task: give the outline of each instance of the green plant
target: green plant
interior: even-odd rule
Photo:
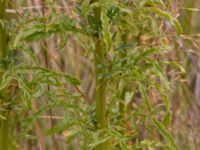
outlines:
[[[143,0],[137,0],[133,1],[125,0],[83,0],[74,2],[74,16],[68,14],[57,13],[53,1],[47,1],[46,7],[52,12],[48,15],[44,15],[40,17],[34,17],[27,15],[20,19],[12,22],[8,31],[10,35],[8,48],[9,54],[6,59],[9,60],[7,65],[8,69],[2,72],[0,89],[7,89],[13,81],[17,82],[17,92],[14,97],[12,105],[13,118],[18,118],[18,120],[11,120],[14,126],[19,120],[21,129],[19,134],[10,133],[14,138],[19,135],[24,138],[33,139],[35,137],[29,134],[37,135],[32,128],[41,115],[47,112],[52,112],[49,119],[52,119],[52,114],[57,113],[62,115],[62,121],[52,123],[54,126],[44,132],[52,136],[56,134],[62,136],[64,132],[68,132],[65,142],[70,149],[75,149],[72,141],[79,141],[78,148],[85,150],[95,149],[100,150],[123,149],[154,149],[158,148],[165,149],[178,150],[179,148],[168,130],[171,120],[171,104],[169,98],[171,86],[165,68],[174,69],[174,68],[183,69],[175,62],[170,62],[165,58],[165,54],[174,48],[164,42],[169,38],[168,33],[176,37],[175,32],[170,30],[175,30],[177,34],[181,34],[182,29],[177,19],[169,12],[170,2]],[[73,76],[75,68],[71,72],[67,72],[48,51],[48,45],[44,41],[52,38],[56,38],[56,50],[61,53],[63,49],[71,47],[67,44],[75,44],[83,50],[87,59],[92,61],[94,68],[91,72],[95,80],[95,96],[91,98],[96,100],[91,102],[84,92],[80,88],[81,82]],[[46,66],[44,66],[41,60],[37,58],[37,54],[32,50],[31,45],[34,41],[45,50],[45,56],[49,56],[48,60],[45,58]],[[55,145],[49,139],[45,139],[41,147],[49,149],[50,145]],[[56,62],[59,69],[52,69],[50,62],[51,59]],[[41,120],[38,124],[45,128],[47,124]],[[21,63],[13,63],[11,59],[18,60],[20,57]],[[155,94],[159,96],[154,99],[150,95]],[[169,28],[165,28],[163,24],[170,24]],[[40,107],[33,109],[33,104]],[[5,41],[7,38],[1,38]],[[19,56],[14,53],[19,53]],[[8,120],[7,116],[3,115]]]

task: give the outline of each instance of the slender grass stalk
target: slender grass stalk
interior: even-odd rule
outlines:
[[[6,107],[5,110],[0,114],[6,118],[4,119],[0,119],[0,150],[8,150],[9,146],[9,129],[8,125],[9,121],[9,112]],[[7,40],[5,27],[1,22],[0,27],[0,59],[3,60],[6,58],[7,54]],[[6,0],[1,0],[0,3],[0,21],[3,21],[4,19],[6,7]],[[6,89],[0,91],[0,104],[5,103],[3,104],[7,103],[8,99],[8,98],[7,94]],[[0,80],[2,80],[3,70],[7,69],[6,68],[6,64],[2,66],[1,65]]]
[[[101,129],[102,129],[106,128],[107,124],[106,109],[106,92],[105,94],[106,87],[106,83],[104,80],[104,78],[100,78],[99,80],[99,75],[102,74],[102,67],[100,67],[101,65],[104,61],[105,57],[105,53],[102,39],[101,39],[99,34],[100,33],[96,34],[94,38],[95,44],[95,50],[94,54],[95,62],[94,61],[96,80],[96,98],[95,96],[96,104],[96,112],[98,128]],[[102,11],[101,7],[97,7],[93,10],[96,22],[99,25],[101,25],[101,11]],[[101,143],[103,144],[99,144],[96,148],[96,150],[109,150],[107,146],[109,145],[106,143]],[[91,2],[98,2],[98,0],[94,0]]]

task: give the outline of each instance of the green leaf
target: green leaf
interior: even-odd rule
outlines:
[[[152,111],[151,108],[151,106],[148,100],[148,95],[147,97],[146,89],[143,84],[138,82],[139,91],[140,91],[143,101],[144,99],[145,104],[147,107],[150,113]]]
[[[171,150],[179,150],[179,148],[177,144],[176,143],[173,138],[167,130],[163,124],[154,118],[152,119],[154,120],[152,120],[154,124],[157,128],[160,133],[168,143]]]
[[[65,125],[63,124],[59,124],[55,125],[55,126],[51,128],[46,131],[46,135],[60,134],[64,131],[62,130],[65,130]]]
[[[68,38],[65,32],[64,34],[62,33],[59,34],[60,40],[60,41],[58,49],[61,49],[65,47],[68,41]]]
[[[14,47],[16,47],[20,40],[24,40],[31,41],[38,40],[44,37],[45,37],[46,33],[45,35],[45,25],[40,23],[39,24],[35,24],[30,27],[28,27],[20,31],[17,35],[14,41]]]
[[[10,71],[8,71],[4,73],[1,81],[0,82],[0,90],[1,90],[7,87],[13,79],[15,79],[15,77],[13,76],[16,76],[12,74]]]
[[[171,22],[175,29],[178,35],[182,34],[183,30],[179,21],[175,18],[171,18]]]
[[[171,115],[171,111],[169,111],[169,113],[168,111],[164,117],[163,122],[163,123],[166,127],[170,125],[171,123],[171,118],[172,120]]]
[[[80,85],[81,82],[79,82],[81,81],[77,79],[71,75],[67,74],[66,75],[65,73],[64,78],[73,85]]]
[[[163,16],[171,22],[171,23],[174,27],[178,35],[182,34],[183,29],[182,28],[178,20],[176,19],[178,18],[173,17],[169,12],[161,10],[160,8],[152,7],[148,8],[145,8],[145,11],[148,11],[153,12],[159,15],[159,16]]]
[[[40,37],[44,36],[45,32],[45,25],[43,24],[34,24],[34,25],[25,29],[24,30],[22,33],[22,38],[29,41],[38,40],[40,39]]]
[[[111,138],[112,137],[109,136],[105,137],[103,139],[99,139],[95,141],[91,144],[89,145],[90,149],[91,150],[93,150],[97,145],[108,142]]]
[[[45,106],[41,108],[36,112],[35,112],[32,114],[28,116],[29,117],[25,119],[22,123],[23,127],[26,129],[27,129],[31,126],[32,126],[34,121],[39,118],[40,114],[41,115],[45,110],[46,112],[47,106]]]
[[[108,18],[106,14],[105,12],[105,11],[101,13],[102,28],[103,39],[106,45],[106,50],[109,51],[111,49],[112,45],[112,35],[110,31],[111,26],[109,22],[109,16]]]

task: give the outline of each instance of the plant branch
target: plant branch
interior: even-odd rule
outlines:
[[[98,67],[104,62],[105,58],[105,53],[103,45],[103,42],[99,34],[101,33],[98,33],[98,34],[94,36],[95,47],[94,56],[95,62],[94,60],[95,71],[96,89],[96,98],[95,96],[96,104],[96,113],[98,129],[105,129],[107,125],[106,108],[106,92],[105,94],[106,88],[106,83],[104,79],[104,78],[99,79],[99,77],[102,73],[103,72],[102,67]],[[93,11],[97,25],[101,25],[101,7],[95,7]],[[106,142],[105,143],[99,144],[96,148],[96,150],[109,150],[108,145]],[[98,2],[98,0],[94,0],[91,2]]]

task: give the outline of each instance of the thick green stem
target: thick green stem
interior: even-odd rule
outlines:
[[[6,7],[6,0],[1,0],[0,3],[0,22],[1,20],[0,29],[0,59],[4,61],[7,55],[7,39],[5,25],[3,25],[5,13]],[[9,110],[8,112],[6,107],[5,109],[2,113],[1,111],[1,116],[5,117],[5,119],[0,118],[0,150],[8,150],[9,148],[9,129],[8,125],[9,119]],[[7,103],[8,99],[6,89],[0,91],[0,104],[5,103]],[[1,68],[0,77],[0,81],[2,80],[3,70],[7,69],[6,68],[6,64],[2,65],[4,66],[0,66]]]
[[[102,46],[101,45],[101,40],[97,39],[96,38],[96,42],[95,59],[95,64],[96,82],[96,110],[98,126],[101,129],[105,128],[107,123],[106,114],[106,102],[105,89],[106,85],[104,80],[103,82],[103,78],[100,79],[98,78],[101,73],[102,75],[102,68],[99,67],[104,59]]]
[[[95,65],[96,84],[96,99],[95,97],[96,103],[96,112],[98,128],[101,129],[102,129],[106,128],[107,124],[106,109],[106,95],[105,91],[106,87],[106,83],[104,79],[99,77],[102,73],[102,67],[101,67],[104,61],[105,57],[105,53],[102,39],[101,39],[99,34],[100,33],[96,34],[94,38],[95,44],[95,50],[94,54],[95,60],[94,66]],[[101,26],[101,7],[96,7],[95,9],[94,7],[94,12],[95,20],[97,24],[97,26]],[[96,150],[109,150],[108,145],[107,143],[101,143],[103,144],[99,144],[96,148]],[[93,0],[93,2],[97,2],[99,0]]]

